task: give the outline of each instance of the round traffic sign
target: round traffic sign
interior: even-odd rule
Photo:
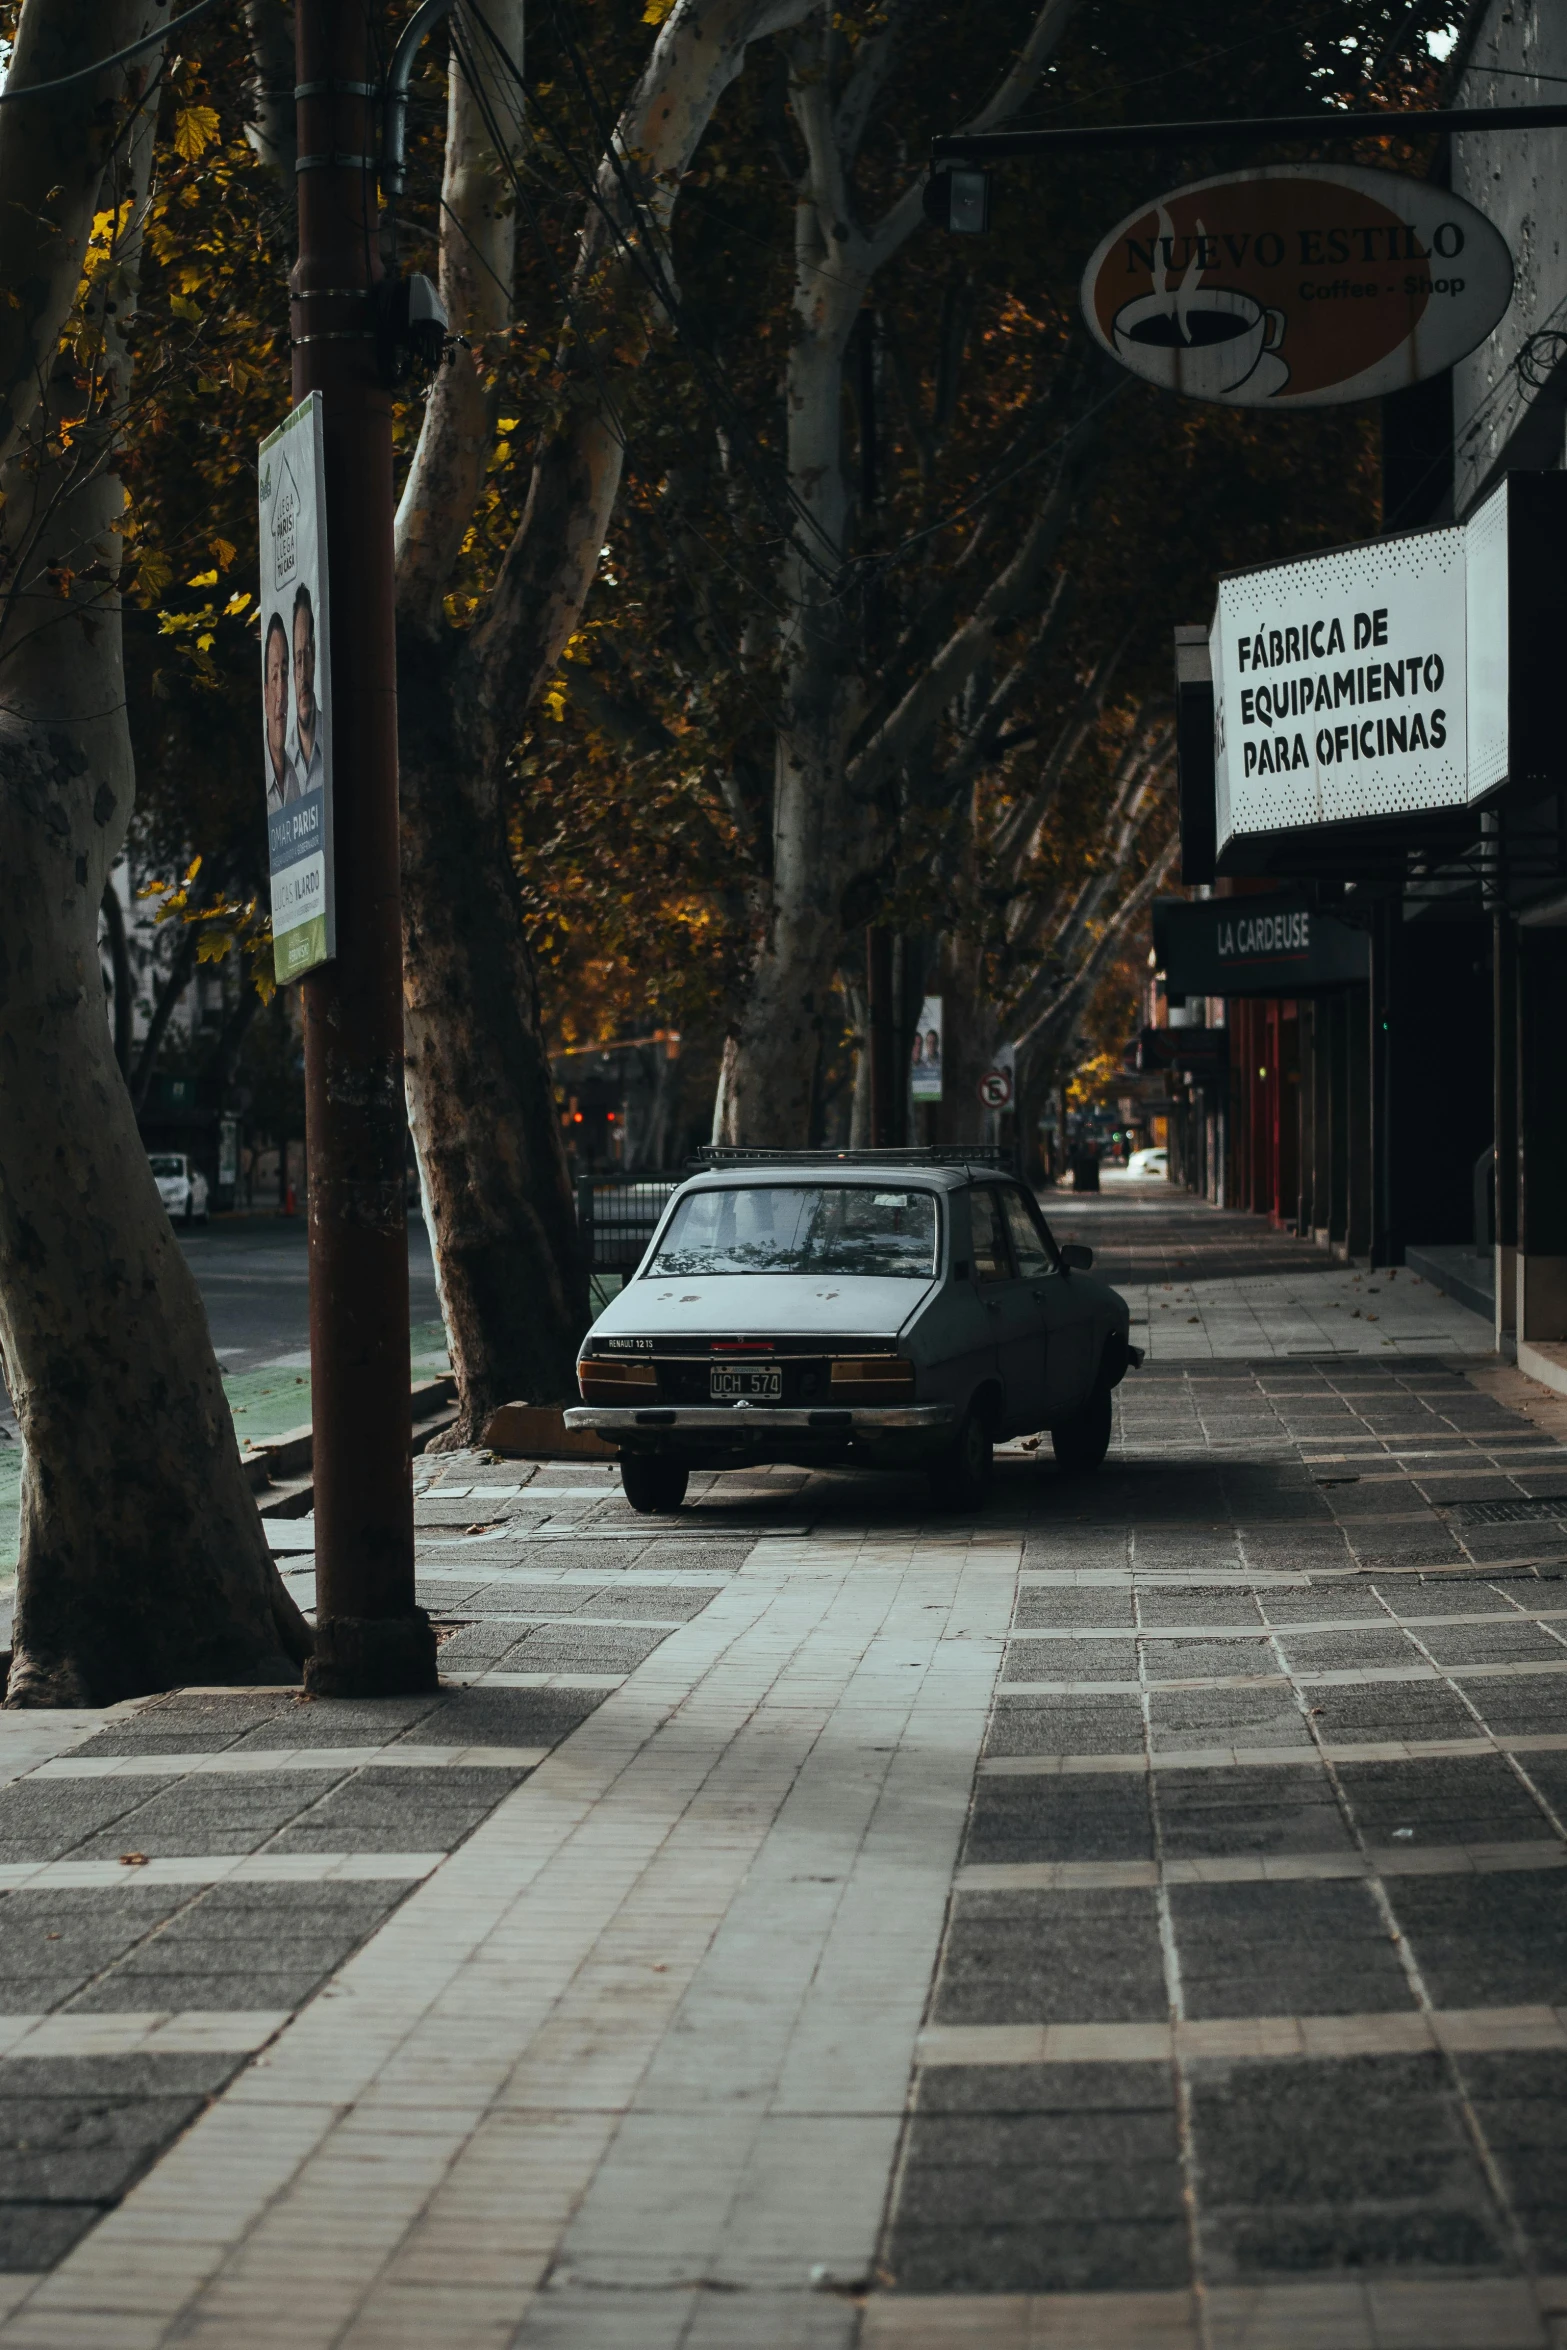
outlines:
[[[979,1081],[978,1090],[980,1100],[987,1108],[998,1110],[1008,1107],[1013,1099],[1013,1074],[1008,1068],[993,1068],[986,1071]]]

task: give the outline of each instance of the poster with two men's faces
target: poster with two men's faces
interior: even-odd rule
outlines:
[[[313,392],[261,446],[258,463],[264,752],[275,976],[280,985],[299,978],[336,954],[333,890],[331,720],[326,531],[321,395]]]

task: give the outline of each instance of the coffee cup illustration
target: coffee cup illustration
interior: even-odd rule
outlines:
[[[1164,388],[1205,399],[1221,399],[1250,379],[1265,354],[1277,354],[1287,325],[1283,311],[1266,307],[1241,289],[1199,288],[1146,294],[1122,306],[1112,322],[1116,352],[1126,366]],[[1279,391],[1289,379],[1286,363],[1275,358],[1272,370],[1278,376],[1269,391]]]

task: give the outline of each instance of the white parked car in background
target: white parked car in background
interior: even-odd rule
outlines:
[[[692,1472],[778,1462],[807,1466],[925,1470],[939,1506],[968,1510],[983,1501],[996,1442],[1048,1428],[1059,1468],[1078,1474],[1098,1467],[1111,1440],[1113,1388],[1143,1357],[1130,1343],[1126,1301],[1093,1272],[1089,1246],[1055,1241],[1032,1193],[984,1152],[712,1150],[709,1169],[673,1192],[640,1266],[586,1334],[577,1370],[583,1403],[565,1412],[567,1428],[595,1430],[618,1445],[624,1497],[639,1512],[675,1511]]]
[[[187,1224],[197,1221],[206,1222],[208,1215],[208,1185],[205,1177],[184,1154],[158,1153],[150,1155],[150,1166],[156,1182],[160,1199],[171,1219],[180,1216]]]
[[[1164,1147],[1153,1147],[1137,1151],[1131,1155],[1127,1165],[1127,1175],[1129,1179],[1154,1180],[1164,1180],[1168,1178],[1168,1153]]]

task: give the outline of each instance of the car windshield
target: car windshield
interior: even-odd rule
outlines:
[[[928,1191],[841,1185],[776,1184],[693,1192],[681,1201],[648,1271],[652,1275],[686,1276],[740,1273],[867,1275],[930,1279],[935,1268],[937,1226],[934,1196]]]
[[[170,1155],[162,1155],[150,1158],[150,1167],[156,1179],[181,1178],[186,1171],[182,1157]]]

